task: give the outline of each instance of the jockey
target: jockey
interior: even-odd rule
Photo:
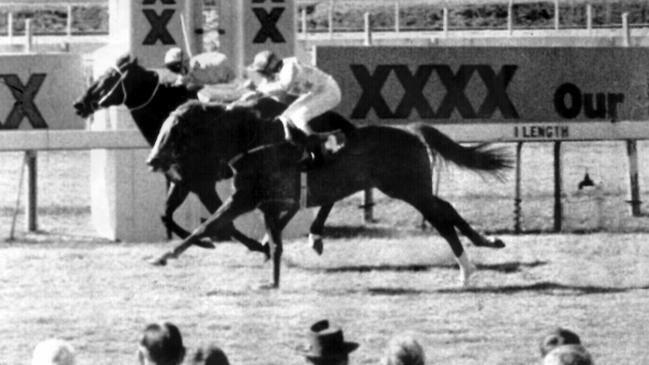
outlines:
[[[233,82],[235,78],[235,74],[226,55],[215,51],[202,53],[189,58],[184,53],[180,47],[175,47],[168,50],[165,56],[164,61],[166,68],[173,73],[178,75],[175,85],[184,85],[190,90],[204,89],[199,92],[199,99],[201,99],[201,92],[205,91],[204,94],[210,93],[206,90],[209,86],[228,84]],[[210,99],[209,95],[203,95],[206,99]]]
[[[277,119],[283,124],[286,140],[292,143],[300,143],[294,134],[296,128],[308,136],[314,134],[308,123],[312,119],[336,107],[341,102],[341,91],[336,81],[329,75],[315,67],[300,62],[294,57],[280,59],[272,51],[262,51],[256,55],[250,69],[262,76],[263,80],[256,88],[256,93],[271,96],[286,93],[298,96]]]

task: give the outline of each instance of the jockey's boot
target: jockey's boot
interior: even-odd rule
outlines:
[[[307,142],[307,134],[303,131],[296,127],[291,123],[286,123],[282,121],[282,120],[278,118],[284,127],[285,140],[290,143],[297,146],[305,146]]]
[[[324,163],[324,159],[323,146],[320,137],[317,135],[308,135],[306,141],[305,147],[309,161],[305,161],[309,168],[316,168],[322,166]]]

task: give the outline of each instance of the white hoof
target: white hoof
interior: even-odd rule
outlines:
[[[268,233],[266,233],[263,237],[261,241],[262,246],[264,246],[268,244],[269,244],[270,240],[270,237]]]
[[[460,269],[460,280],[462,284],[463,287],[467,287],[470,286],[471,281],[471,277],[474,275],[477,270],[477,268],[473,265],[472,265],[465,269],[463,268]]]

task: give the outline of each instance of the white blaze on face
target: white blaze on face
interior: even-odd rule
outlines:
[[[162,147],[163,147],[169,136],[173,127],[176,123],[176,116],[172,114],[166,119],[161,128],[159,132],[155,143],[147,160],[147,161],[151,161],[159,155],[160,155]]]

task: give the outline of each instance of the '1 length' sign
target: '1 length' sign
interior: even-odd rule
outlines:
[[[316,54],[317,65],[337,80],[343,92],[343,101],[337,110],[354,122],[398,124],[421,120],[452,129],[462,125],[465,133],[473,129],[476,133],[468,139],[479,140],[488,126],[491,130],[490,137],[517,140],[622,138],[624,134],[630,134],[627,138],[649,138],[649,50],[638,48],[571,48],[389,47],[318,47]],[[587,126],[598,126],[598,132],[588,131]]]

